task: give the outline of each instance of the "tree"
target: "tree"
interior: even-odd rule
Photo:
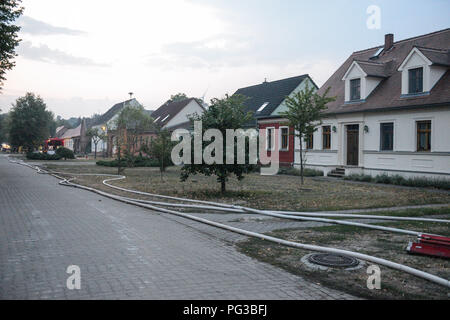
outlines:
[[[163,177],[163,172],[165,172],[166,167],[170,166],[171,160],[171,152],[174,145],[174,142],[171,141],[171,136],[170,132],[164,129],[157,129],[157,137],[151,141],[150,145],[144,145],[141,150],[152,157],[158,161],[161,175],[161,181]]]
[[[170,99],[166,102],[168,103],[171,103],[181,101],[188,99],[187,95],[184,93],[178,93],[174,95],[171,95]]]
[[[295,134],[299,139],[300,143],[300,168],[301,184],[304,185],[304,160],[303,141],[307,140],[309,136],[315,132],[317,127],[322,123],[321,120],[322,113],[326,108],[326,104],[335,100],[335,97],[327,97],[329,91],[329,87],[322,95],[317,94],[314,87],[309,88],[308,83],[303,91],[301,90],[291,97],[287,97],[285,101],[288,108],[287,111],[280,113],[280,116],[288,119],[290,126],[294,128]]]
[[[136,150],[138,138],[143,132],[152,128],[153,120],[145,111],[142,106],[136,106],[128,105],[123,108],[118,117],[113,123],[113,127],[116,134],[114,141],[117,149],[118,169],[119,175],[125,170],[121,167],[122,161],[122,153],[124,153],[127,163],[130,168],[133,164],[134,153],[138,150]]]
[[[0,114],[0,143],[7,142],[9,142],[9,113],[4,113],[6,114]]]
[[[15,50],[20,41],[18,37],[18,32],[20,31],[20,27],[13,24],[13,22],[23,13],[23,7],[20,7],[21,0],[2,0],[0,3],[0,92],[3,86],[3,81],[6,80],[5,75],[6,71],[11,70],[15,66],[15,62],[13,60],[16,55]]]
[[[37,96],[32,93],[28,93],[24,96],[17,99],[10,113],[10,119],[9,130],[10,142],[13,147],[23,146],[29,150],[35,149],[50,137],[50,131],[53,121],[53,113],[47,110],[46,105],[40,96]]]
[[[241,129],[245,123],[251,120],[253,114],[244,112],[244,102],[246,98],[241,95],[236,95],[230,96],[226,95],[225,99],[212,99],[210,108],[204,112],[201,116],[196,114],[191,117],[191,121],[202,121],[202,138],[205,131],[209,129],[216,129],[220,131],[223,137],[226,137],[226,129]],[[223,194],[226,190],[226,183],[230,175],[234,174],[238,180],[242,180],[245,174],[254,170],[255,166],[250,164],[248,160],[248,149],[245,153],[247,158],[244,164],[238,164],[236,155],[237,151],[237,146],[236,139],[234,139],[234,149],[235,155],[233,164],[227,163],[226,152],[223,152],[223,159],[222,164],[216,162],[209,164],[202,162],[202,164],[184,164],[181,173],[181,180],[186,181],[189,176],[200,173],[208,176],[213,175],[217,176],[217,180],[221,185],[221,191]],[[226,150],[226,142],[224,138],[222,149]],[[202,153],[207,146],[203,141]],[[192,152],[196,148],[191,148]]]
[[[97,153],[97,148],[98,144],[100,141],[104,141],[106,138],[107,137],[104,131],[98,128],[91,128],[87,131],[86,135],[91,138],[91,140],[94,144],[94,159],[96,159]]]
[[[121,111],[116,121],[116,125],[119,136],[120,134],[124,135],[123,140],[125,143],[125,151],[129,154],[133,155],[137,151],[136,149],[139,135],[143,132],[152,128],[153,120],[148,113],[147,114],[142,106],[136,106],[128,105]]]

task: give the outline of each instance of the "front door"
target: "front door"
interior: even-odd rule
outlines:
[[[356,166],[359,164],[359,125],[348,125],[347,128],[347,165]]]

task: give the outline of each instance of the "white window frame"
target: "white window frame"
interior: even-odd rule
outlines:
[[[289,151],[289,146],[290,130],[289,126],[280,126],[279,129],[280,134],[279,135],[279,150],[282,151]],[[287,148],[282,148],[282,129],[287,129],[288,131],[288,135]]]
[[[275,127],[267,127],[265,128],[266,132],[266,151],[274,151],[275,149]],[[272,140],[271,147],[269,150],[269,130],[272,130]]]

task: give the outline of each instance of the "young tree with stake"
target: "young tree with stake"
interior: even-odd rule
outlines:
[[[305,166],[304,157],[303,141],[307,140],[309,136],[317,130],[317,128],[321,123],[322,112],[326,109],[326,105],[330,102],[334,101],[335,97],[327,97],[329,91],[329,87],[322,95],[317,94],[314,87],[309,88],[308,83],[303,91],[301,90],[291,97],[287,97],[285,101],[288,108],[287,111],[280,113],[280,116],[288,119],[289,125],[294,128],[296,137],[298,137],[300,142],[300,167],[301,185],[304,185],[304,164]]]

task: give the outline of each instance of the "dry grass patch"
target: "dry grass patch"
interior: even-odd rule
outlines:
[[[227,185],[227,193],[223,194],[219,192],[220,185],[213,176],[209,177],[201,175],[193,176],[185,182],[180,181],[180,172],[178,168],[172,167],[167,170],[162,181],[158,168],[127,168],[125,172],[127,179],[112,183],[119,186],[151,193],[230,203],[264,209],[285,210],[339,210],[344,209],[384,207],[438,203],[450,203],[450,192],[436,192],[424,189],[415,189],[347,183],[343,181],[316,180],[312,178],[306,178],[304,187],[300,188],[299,177],[282,175],[274,176],[262,176],[256,173],[248,175],[241,181],[231,177]],[[98,173],[117,174],[117,169],[95,166],[57,165],[49,164],[48,168],[56,170],[77,173]],[[76,177],[79,183],[102,188],[102,177]]]

